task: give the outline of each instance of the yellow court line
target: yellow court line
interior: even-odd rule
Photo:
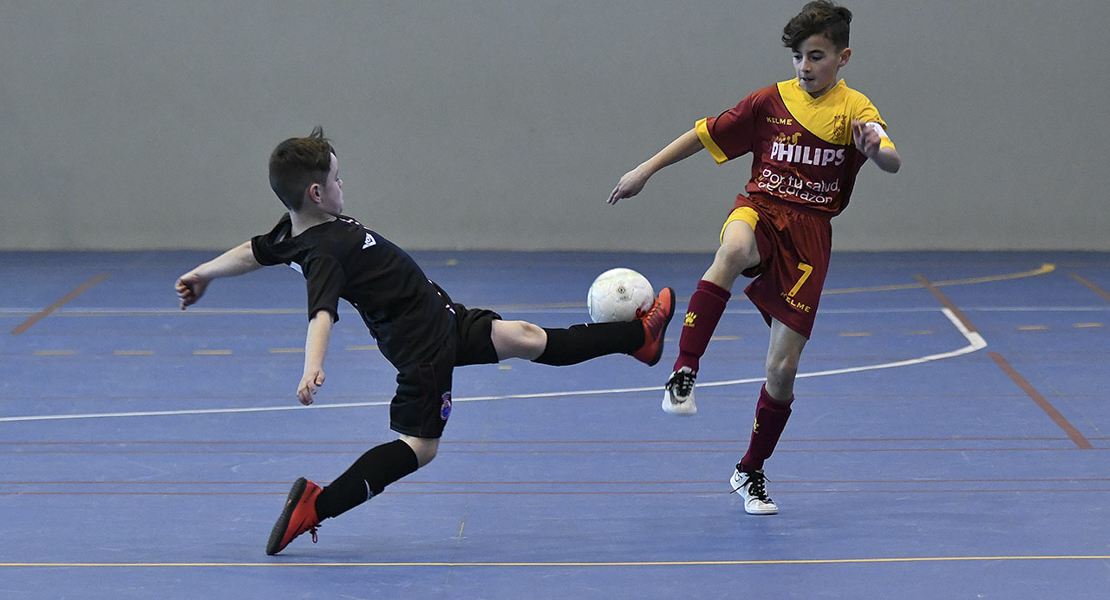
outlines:
[[[670,561],[617,561],[593,562],[589,561],[513,562],[221,562],[195,563],[183,562],[84,563],[74,562],[0,563],[0,568],[170,568],[243,567],[645,567],[668,566],[761,566],[784,565],[851,564],[889,564],[951,562],[1026,561],[1083,560],[1110,560],[1110,555],[1041,555],[1037,556],[974,556],[822,559]]]
[[[1044,263],[1038,269],[1008,274],[935,282],[931,282],[931,286],[938,287],[975,284],[1017,279],[1043,275],[1055,271],[1056,265],[1049,263]],[[882,286],[836,289],[823,291],[823,295],[834,294],[920,289],[927,286],[921,282],[914,284],[906,284]]]

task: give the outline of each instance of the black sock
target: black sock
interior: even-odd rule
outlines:
[[[372,496],[380,494],[386,486],[416,471],[418,467],[416,454],[407,443],[399,439],[394,441],[374,447],[365,453],[334,481],[322,490],[316,501],[317,515],[321,520],[336,516],[369,500]]]
[[[601,356],[617,353],[630,354],[637,351],[644,343],[644,329],[640,319],[629,322],[582,324],[573,326],[567,329],[544,329],[547,333],[547,343],[543,353],[532,362],[548,365],[561,366],[576,364]]]

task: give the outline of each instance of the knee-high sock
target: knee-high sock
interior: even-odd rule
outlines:
[[[408,444],[399,439],[394,441],[374,447],[365,453],[334,481],[322,490],[316,501],[317,515],[321,520],[336,516],[369,500],[372,496],[380,494],[386,486],[416,471],[418,467],[417,456]]]
[[[674,366],[675,372],[682,367],[689,367],[697,373],[700,357],[704,354],[717,325],[731,296],[731,292],[706,280],[701,280],[691,298],[679,342],[679,354]]]
[[[576,325],[566,329],[552,329],[544,328],[547,334],[547,343],[543,353],[533,361],[544,365],[562,366],[575,364],[605,355],[617,353],[634,353],[644,344],[644,327],[640,319],[628,322],[584,324]]]
[[[782,432],[791,413],[790,403],[794,401],[792,396],[786,403],[777,401],[768,395],[763,386],[756,410],[756,417],[751,436],[748,451],[740,462],[744,470],[755,470],[762,469],[765,460],[771,456],[778,442]]]

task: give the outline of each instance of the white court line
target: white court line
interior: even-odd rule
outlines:
[[[205,409],[53,415],[41,415],[0,417],[0,423],[18,422],[140,417],[197,415],[210,414],[228,414],[298,410],[314,410],[382,406],[388,405],[389,401],[362,402],[315,405],[311,407],[295,405],[272,407]],[[809,378],[911,366],[965,355],[985,348],[988,344],[979,333],[968,330],[948,307],[939,309],[968,341],[968,345],[956,350],[899,361],[798,374],[796,378]],[[662,390],[660,386],[606,389],[484,396],[456,398],[452,402],[467,402],[514,399],[531,399],[647,392]],[[698,383],[697,387],[714,387],[761,382],[766,378],[754,378]]]

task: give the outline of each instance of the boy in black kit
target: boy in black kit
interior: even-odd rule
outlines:
[[[302,477],[295,482],[267,544],[266,553],[273,556],[307,530],[316,542],[316,527],[326,518],[335,517],[382,492],[384,488],[432,461],[451,409],[451,377],[454,366],[495,363],[507,358],[522,358],[549,365],[569,365],[613,353],[626,353],[653,367],[661,358],[664,334],[674,311],[674,291],[664,287],[651,309],[632,322],[577,325],[567,329],[546,329],[524,321],[505,321],[495,312],[454,304],[444,291],[428,279],[408,253],[342,213],[343,197],[335,151],[319,126],[306,138],[291,138],[278,145],[269,158],[270,185],[288,210],[271,232],[257,237],[182,275],[174,284],[183,309],[200,299],[211,280],[244,274],[265,266],[285,263],[300,270],[307,281],[309,319],[304,370],[296,393],[300,402],[308,406],[325,378],[322,365],[341,298],[352,304],[362,317],[384,357],[398,369],[397,390],[390,406],[390,425],[400,439],[370,449],[324,489]]]

